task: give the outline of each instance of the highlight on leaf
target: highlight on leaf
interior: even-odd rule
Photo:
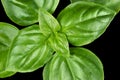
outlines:
[[[17,73],[18,72],[23,73],[32,72],[42,67],[44,67],[43,74],[43,80],[98,80],[104,80],[104,69],[102,63],[99,58],[94,53],[87,49],[81,47],[83,46],[91,43],[102,35],[106,30],[115,16],[116,16],[120,9],[119,0],[70,0],[71,4],[67,5],[58,15],[56,19],[53,15],[52,15],[55,11],[59,3],[59,0],[27,0],[29,1],[23,0],[1,0],[4,10],[7,15],[10,19],[12,21],[20,26],[26,26],[20,30],[15,26],[9,23],[5,22],[0,22],[0,78],[5,78],[10,77]],[[72,44],[71,48],[71,45],[68,44]]]
[[[56,9],[58,5],[59,1],[60,0],[27,0],[29,1],[21,0],[1,0],[2,2],[2,4],[7,15],[13,22],[17,24],[22,26],[26,26],[36,23],[38,23],[38,16],[39,8],[41,8],[41,7],[46,10],[50,13],[53,14]]]
[[[116,14],[115,12],[107,8],[97,4],[90,2],[81,1],[81,2],[79,1],[74,3],[73,3],[69,5],[64,9],[61,11],[57,18],[57,19],[62,27],[62,32],[65,33],[70,43],[71,44],[77,46],[82,46],[88,44],[92,42],[104,33],[106,29],[109,25],[115,16]],[[74,14],[75,13],[77,14]],[[70,16],[72,17],[69,17]]]
[[[119,3],[120,5],[120,0],[69,0],[73,3],[74,2],[81,1],[85,1],[86,3],[86,1],[90,2],[94,2],[98,4],[102,4],[100,5],[110,8],[112,10],[116,11],[118,13],[120,11],[120,7]]]
[[[54,55],[53,59],[48,63],[47,64],[44,69],[43,74],[43,79],[46,80],[89,80],[87,79],[94,80],[104,80],[104,77],[102,64],[101,62],[96,55],[95,55],[90,51],[84,48],[70,48],[70,53],[71,53],[70,57],[64,57],[60,55],[56,54],[57,55]]]

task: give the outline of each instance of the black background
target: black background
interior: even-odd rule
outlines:
[[[117,76],[119,68],[118,69],[119,61],[119,49],[120,41],[119,37],[120,38],[119,34],[120,34],[119,32],[120,28],[120,13],[118,13],[115,17],[114,19],[109,26],[103,35],[102,35],[97,39],[93,42],[92,43],[85,46],[84,47],[89,49],[93,52],[99,57],[103,64],[104,68],[104,70],[105,80],[118,80],[119,78],[119,76]],[[17,79],[22,80],[43,80],[42,78],[42,74],[43,68],[41,68],[33,72],[29,73],[17,73],[14,75],[8,78],[0,79],[1,80],[19,80]],[[6,22],[14,25],[18,27],[19,28],[20,28],[17,24],[13,23],[6,15],[2,6],[0,2],[0,22]],[[52,14],[56,17],[60,11],[64,8],[69,4],[70,4],[70,1],[68,0],[60,0],[60,2],[54,14]]]

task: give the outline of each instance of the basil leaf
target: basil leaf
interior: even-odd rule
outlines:
[[[66,53],[66,57],[67,56],[69,55],[69,49],[68,42],[66,36],[62,33],[59,32],[61,28],[61,27],[56,19],[49,13],[41,8],[39,14],[39,26],[41,31],[44,35],[49,37],[49,39],[48,40],[51,46],[54,50],[56,52],[60,54],[62,53]]]
[[[43,66],[46,62],[50,60],[52,56],[53,51],[54,52],[52,48],[51,49],[47,41],[47,37],[46,37],[41,33],[38,25],[33,25],[29,27],[23,29],[19,31],[19,30],[13,27],[12,28],[10,24],[4,23],[3,25],[3,22],[0,26],[0,48],[0,72],[3,73],[5,73],[5,71],[3,72],[3,70],[9,71],[16,72],[30,72],[35,70]],[[6,73],[7,75],[7,72]]]
[[[12,71],[25,72],[31,72],[38,69],[38,68],[42,67],[45,63],[51,59],[52,55],[53,51],[54,52],[52,48],[51,49],[47,41],[47,37],[43,36],[43,34],[41,33],[38,25],[33,25],[31,26],[21,30],[15,40],[11,47],[11,50],[9,55],[10,57],[8,63],[8,70]]]
[[[59,2],[59,0],[26,0],[28,1],[24,0],[1,0],[6,13],[11,20],[16,23],[20,25],[25,26],[38,22],[38,12],[40,7],[41,9],[41,7],[45,9],[51,13],[53,13],[55,10]]]
[[[19,31],[18,29],[11,25],[6,23],[0,22],[0,78],[2,78],[10,76],[14,74],[15,74],[15,72],[9,71],[6,70],[7,66],[6,67],[8,59],[9,55],[10,48],[12,43],[13,43],[14,38],[15,38]]]
[[[69,49],[69,45],[66,37],[65,34],[61,33],[56,33],[54,36],[54,34],[49,37],[51,38],[48,39],[51,46],[54,50],[55,52],[61,55],[65,56],[69,56],[70,54]]]
[[[90,51],[84,48],[72,48],[70,49],[71,53],[71,56],[66,58],[66,57],[61,56],[57,54],[53,57],[53,58],[45,67],[43,73],[43,79],[46,80],[104,80],[103,69],[102,63],[100,61],[96,55],[95,55]]]
[[[92,42],[96,39],[101,35],[102,35],[110,23],[113,19],[115,15],[115,12],[114,12],[109,9],[96,4],[91,2],[79,2],[81,1],[73,3],[68,6],[63,10],[62,11],[58,16],[57,18],[62,27],[62,32],[66,34],[68,38],[69,41],[72,45],[79,46],[85,45]]]
[[[0,78],[4,78],[9,77],[15,74],[17,72],[7,71],[2,71],[4,72],[0,72]]]
[[[56,32],[58,32],[61,28],[58,22],[51,14],[44,10],[45,9],[40,8],[39,15],[39,26],[42,33],[46,36],[48,36],[52,34],[56,34]]]
[[[71,0],[71,2],[82,1],[89,1],[101,4],[108,7],[113,10],[117,12],[119,12],[120,10],[120,0]]]

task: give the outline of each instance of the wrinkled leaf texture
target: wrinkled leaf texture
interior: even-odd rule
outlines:
[[[120,0],[70,0],[72,3],[78,1],[88,1],[97,3],[107,7],[117,12],[119,12],[120,10]]]
[[[61,27],[56,19],[49,13],[43,9],[40,9],[41,12],[39,12],[39,25],[40,29],[43,34],[44,35],[49,37],[49,43],[54,50],[56,52],[61,54],[61,53],[65,55],[65,54],[68,55],[69,55],[69,47],[67,39],[65,34],[64,34],[60,32],[61,28]]]
[[[97,4],[91,2],[79,1],[80,2],[76,2],[71,4],[61,11],[57,18],[58,22],[61,24],[62,28],[62,32],[65,33],[70,43],[71,44],[77,46],[82,46],[88,44],[92,42],[105,32],[106,28],[108,27],[110,23],[113,19],[116,13],[113,11],[107,8]]]
[[[12,71],[6,71],[6,67],[8,55],[9,55],[9,51],[11,44],[16,36],[18,34],[19,30],[13,26],[12,25],[0,22],[0,78],[2,78],[10,76],[16,73]]]
[[[22,72],[30,72],[35,70],[43,66],[46,62],[50,60],[52,56],[53,51],[54,52],[52,48],[51,49],[47,42],[47,37],[43,36],[44,35],[40,32],[39,27],[38,25],[33,25],[28,27],[21,30],[16,29],[15,27],[7,23],[0,23],[0,70],[1,72],[5,70],[5,71]]]
[[[101,5],[96,3],[83,1],[73,0],[70,1],[79,1],[71,4],[61,11],[56,20],[50,13],[53,13],[58,4],[59,0],[30,0],[26,2],[25,0],[2,0],[2,3],[6,12],[6,13],[11,20],[20,25],[26,26],[34,23],[39,22],[39,25],[33,25],[28,27],[21,30],[19,30],[12,25],[5,23],[0,22],[0,78],[8,77],[9,76],[13,75],[17,72],[31,72],[41,67],[42,67],[46,62],[47,64],[44,69],[43,76],[44,80],[104,80],[103,66],[98,57],[88,50],[83,48],[70,48],[70,52],[68,46],[69,48],[68,42],[73,45],[78,46],[82,46],[91,43],[101,35],[102,35],[116,14],[116,9],[117,11],[119,7],[117,4],[118,7],[113,7],[113,9]],[[53,59],[48,63],[47,63],[51,58],[54,51],[57,53],[53,56]],[[69,56],[65,55],[66,53],[70,53]],[[112,5],[110,6],[116,6],[114,5],[110,4]],[[45,9],[41,9],[41,7],[43,8]],[[46,9],[47,11],[43,10]],[[101,2],[103,5],[102,1]]]
[[[11,20],[19,25],[25,26],[33,24],[38,22],[38,16],[39,8],[43,8],[45,9],[52,14],[55,10],[59,2],[59,0],[1,0],[4,8],[7,15]]]
[[[47,64],[44,69],[43,74],[43,79],[46,80],[104,80],[104,76],[102,64],[101,63],[97,56],[95,55],[90,51],[84,48],[70,48],[71,57],[70,55],[70,57],[66,57],[56,54],[54,56],[52,60],[48,63]]]

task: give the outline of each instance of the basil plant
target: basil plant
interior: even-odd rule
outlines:
[[[98,57],[91,51],[81,46],[83,46],[91,43],[103,34],[111,22],[120,10],[120,0],[71,0],[71,3],[64,8],[58,15],[56,18],[52,15],[55,11],[58,5],[60,0],[5,0],[1,0],[4,10],[9,19],[21,27],[24,26],[24,28],[20,29],[19,29],[15,26],[9,23],[5,22],[0,22],[0,78],[3,78],[10,77],[18,72],[23,73],[32,72],[42,67],[44,67],[43,74],[43,80],[104,80],[104,69],[102,63]]]

